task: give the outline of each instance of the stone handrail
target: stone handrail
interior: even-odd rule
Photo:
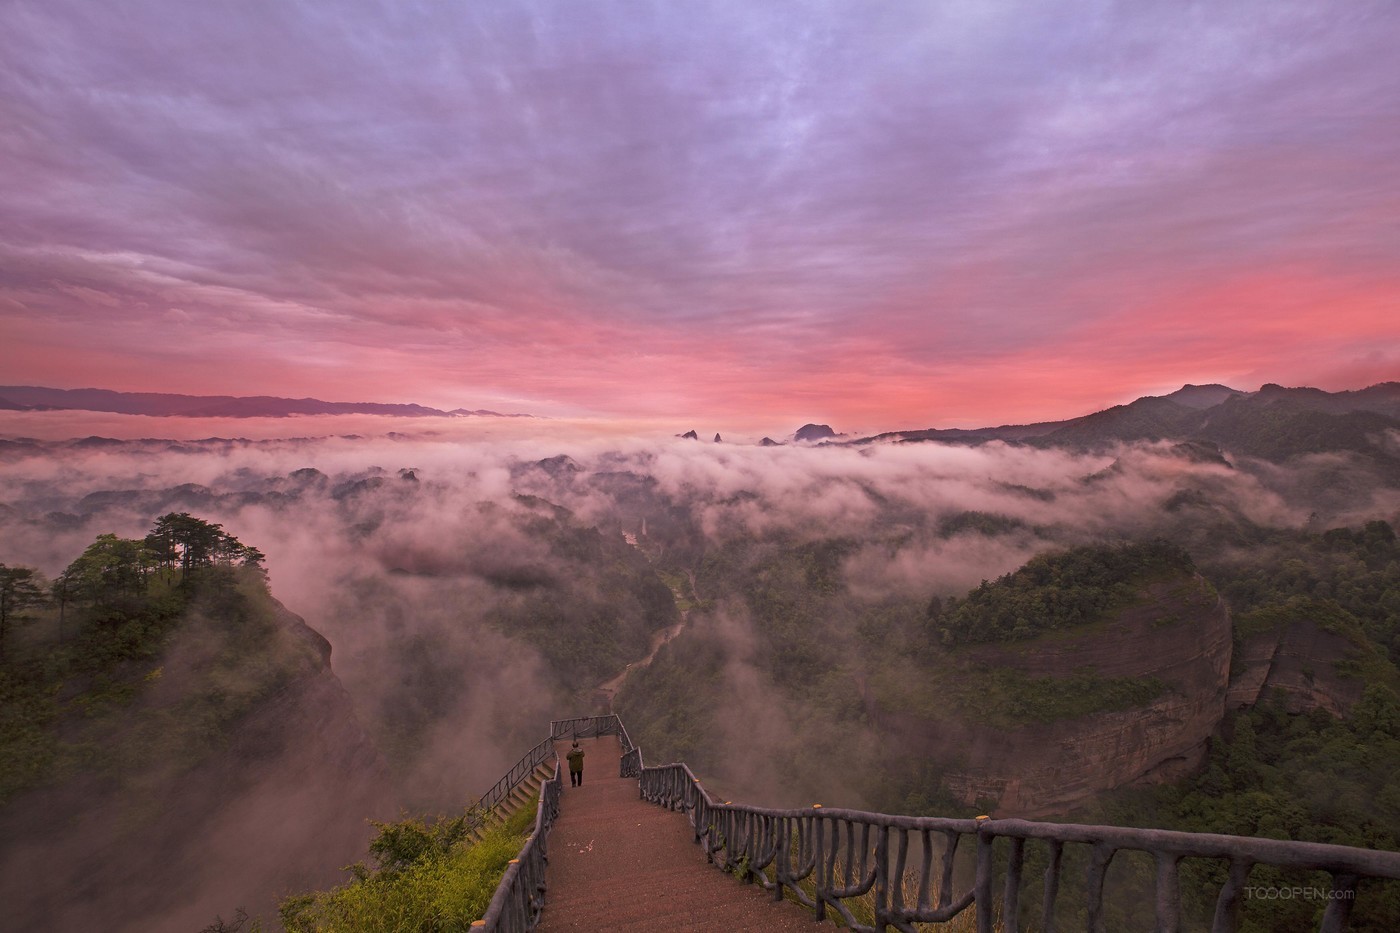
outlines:
[[[537,806],[535,826],[516,859],[512,859],[488,906],[485,916],[471,925],[475,929],[505,933],[520,933],[533,929],[543,908],[546,885],[547,847],[550,830],[558,814],[563,781],[557,756],[552,776],[542,783]],[[540,745],[553,745],[551,738]]]
[[[1046,845],[1050,862],[1043,882],[1038,930],[1053,933],[1064,846],[1071,843],[1090,847],[1086,884],[1087,929],[1099,933],[1106,931],[1103,891],[1109,863],[1119,850],[1152,854],[1156,864],[1156,931],[1177,933],[1181,928],[1178,868],[1183,857],[1227,860],[1229,875],[1217,898],[1211,933],[1233,933],[1250,870],[1255,864],[1328,872],[1332,878],[1319,931],[1339,933],[1345,929],[1360,878],[1400,879],[1400,853],[1315,843],[1110,826],[1044,823],[1014,819],[910,817],[822,807],[780,810],[716,801],[684,763],[641,770],[639,785],[643,799],[688,813],[697,840],[715,866],[759,882],[779,900],[788,895],[814,910],[817,921],[834,911],[849,929],[863,933],[893,929],[915,933],[915,923],[943,923],[973,907],[979,933],[1020,930],[1022,873],[1027,839]],[[974,841],[976,873],[973,886],[955,899],[954,862],[960,841],[969,837]],[[996,913],[995,843],[1007,838],[999,922]],[[863,924],[845,901],[863,897],[874,922]],[[917,855],[910,853],[910,840],[917,841]]]
[[[562,786],[562,775],[554,743],[559,738],[588,738],[612,734],[619,735],[625,749],[632,746],[618,716],[610,715],[551,721],[549,736],[528,753],[481,798],[482,813],[487,813],[551,755],[555,757],[554,774],[541,785],[534,830],[523,846],[518,857],[512,860],[496,889],[484,917],[472,924],[472,928],[495,933],[525,933],[536,926],[543,907],[546,889],[545,872],[547,864],[548,837],[558,813]]]
[[[641,751],[633,745],[619,717],[615,713],[603,716],[581,717],[551,722],[551,738],[590,738],[605,735],[618,735],[623,752],[620,764],[620,777],[638,777],[642,768]]]
[[[485,818],[548,758],[555,755],[552,738],[540,742],[528,752],[480,798],[477,805],[479,812],[477,823],[484,822]]]
[[[771,809],[715,800],[684,762],[648,768],[616,714],[552,721],[549,740],[617,735],[621,745],[620,772],[623,777],[637,776],[642,799],[687,813],[695,838],[715,866],[759,883],[779,900],[789,896],[812,909],[818,922],[832,912],[855,933],[916,932],[915,924],[942,923],[972,909],[978,933],[1020,931],[1022,883],[1027,841],[1046,847],[1048,857],[1036,930],[1053,933],[1066,845],[1087,846],[1089,862],[1084,884],[1087,930],[1105,933],[1104,888],[1110,862],[1120,850],[1151,854],[1156,864],[1156,933],[1180,933],[1179,865],[1183,858],[1211,858],[1229,863],[1228,876],[1217,897],[1211,933],[1233,933],[1251,869],[1257,864],[1330,873],[1331,885],[1319,894],[1328,902],[1318,928],[1321,933],[1343,933],[1362,879],[1400,879],[1400,853],[1306,842],[1111,826],[1034,822],[1016,819],[913,817],[834,808]],[[535,926],[544,903],[546,839],[556,813],[562,784],[557,758],[554,775],[542,791],[535,832],[507,871],[480,926],[505,933],[525,933]],[[955,859],[964,839],[974,845],[975,876],[969,889],[955,897]]]

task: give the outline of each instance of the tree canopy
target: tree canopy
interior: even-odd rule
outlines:
[[[268,666],[264,652],[275,627],[258,608],[257,588],[244,586],[263,561],[262,554],[223,531],[220,526],[179,512],[158,519],[151,535],[141,540],[102,533],[48,585],[35,568],[0,566],[0,803],[81,760],[83,768],[91,767],[93,742],[79,741],[53,726],[56,721],[94,723],[106,710],[124,708],[162,668],[140,670],[159,657],[178,628],[191,618],[190,606],[218,637],[204,642],[221,646],[219,657],[237,666],[245,658],[257,658],[257,670],[245,669],[236,682],[218,676],[208,684],[213,709],[188,709],[202,724],[192,733],[169,730],[166,719],[152,731],[175,745],[206,735],[210,721],[227,721],[279,675],[277,665]],[[58,626],[35,625],[26,640],[14,639],[11,625],[29,609],[51,601],[57,611],[47,619]],[[65,631],[65,613],[76,623]]]
[[[1019,569],[992,582],[984,581],[962,600],[932,601],[927,612],[931,629],[944,644],[975,643],[1029,639],[1049,631],[1087,624],[1131,603],[1143,585],[1156,579],[1196,572],[1191,557],[1183,548],[1162,539],[1139,544],[1085,546],[1038,556]]]
[[[199,568],[219,565],[230,566],[235,564],[260,567],[265,556],[258,549],[245,545],[223,530],[222,525],[198,519],[185,512],[177,513],[172,512],[160,517],[142,543],[160,567],[169,568],[177,566],[186,574]]]
[[[142,539],[127,539],[111,533],[101,534],[60,574],[53,587],[53,596],[62,606],[71,603],[88,606],[110,621],[120,621],[149,595],[149,584],[155,575],[187,589],[213,569],[241,565],[261,570],[264,554],[224,531],[221,525],[182,513],[169,513],[157,519],[151,532]]]
[[[0,563],[0,660],[4,657],[5,642],[12,622],[20,617],[25,610],[42,602],[44,598],[44,590],[40,587],[37,573],[34,569],[21,567],[9,567]]]

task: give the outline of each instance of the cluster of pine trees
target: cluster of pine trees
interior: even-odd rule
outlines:
[[[264,555],[224,531],[221,526],[183,513],[169,513],[156,521],[150,533],[140,540],[102,534],[51,581],[34,568],[0,566],[0,805],[24,790],[47,782],[53,775],[84,768],[55,733],[55,724],[65,716],[77,715],[94,722],[100,710],[125,707],[139,691],[130,671],[157,658],[195,599],[209,611],[233,621],[250,613],[235,584],[251,571],[261,580]],[[43,622],[21,632],[20,624]]]
[[[150,610],[150,583],[157,579],[189,591],[199,579],[223,568],[242,566],[262,569],[265,556],[259,549],[244,544],[221,527],[183,512],[162,515],[143,539],[131,539],[103,533],[50,582],[35,568],[0,565],[0,662],[4,659],[13,624],[26,619],[31,610],[50,605],[58,609],[60,641],[70,607],[82,609],[86,621],[107,625],[119,624]]]

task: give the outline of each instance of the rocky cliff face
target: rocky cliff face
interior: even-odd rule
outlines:
[[[1281,694],[1290,712],[1298,713],[1320,708],[1337,717],[1346,716],[1365,690],[1365,681],[1348,669],[1358,654],[1358,646],[1343,633],[1326,629],[1312,619],[1302,617],[1266,631],[1253,633],[1242,639],[1234,663],[1235,674],[1228,691],[1227,706],[1232,709],[1247,707],[1273,695]]]
[[[297,617],[278,605],[271,609],[277,631],[260,663],[279,663],[286,669],[276,686],[218,736],[212,753],[188,768],[157,761],[117,779],[82,774],[17,798],[0,813],[0,838],[6,840],[0,862],[0,900],[13,930],[192,932],[241,907],[270,918],[280,896],[340,881],[340,867],[364,856],[371,831],[366,818],[393,818],[395,808],[388,769],[351,711],[351,701],[329,667],[329,644]],[[182,630],[164,657],[161,680],[140,702],[176,714],[189,703],[181,685],[212,676],[208,655]]]
[[[1201,764],[1208,741],[1224,714],[1231,659],[1231,622],[1227,609],[1205,582],[1195,577],[1152,586],[1143,602],[1105,624],[1010,645],[983,645],[962,654],[961,663],[988,668],[1009,668],[1028,678],[1127,678],[1161,683],[1161,690],[1148,705],[996,730],[970,722],[954,725],[881,714],[885,725],[895,725],[897,734],[932,759],[958,762],[944,780],[965,803],[993,799],[995,816],[1031,818],[1066,812],[1102,791],[1138,782],[1171,780]]]

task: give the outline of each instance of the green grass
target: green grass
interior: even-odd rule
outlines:
[[[336,889],[289,897],[281,906],[281,919],[288,933],[449,933],[466,930],[484,914],[510,860],[516,857],[534,827],[536,805],[533,799],[473,844],[459,839],[445,846],[424,846],[415,859],[398,867],[369,872],[361,866],[354,866],[356,877]],[[420,820],[409,820],[381,826],[381,839],[405,829],[415,837],[424,826]]]

